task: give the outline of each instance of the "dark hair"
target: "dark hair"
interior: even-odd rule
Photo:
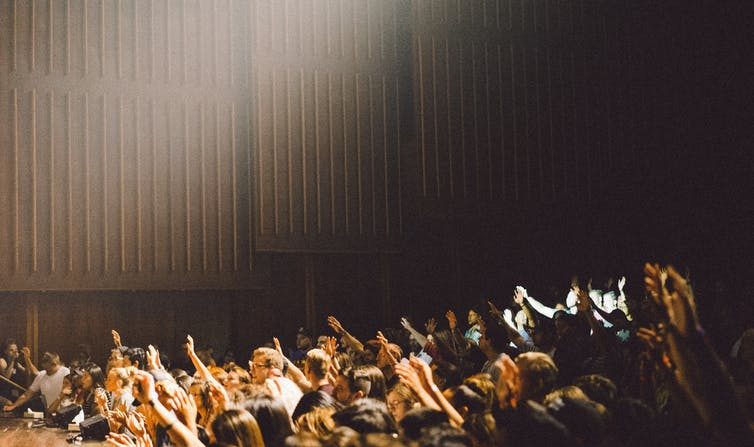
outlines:
[[[341,374],[346,380],[351,394],[360,390],[365,397],[377,399],[386,402],[387,387],[384,375],[380,369],[373,365],[363,365],[345,371]]]
[[[295,422],[300,416],[317,408],[332,408],[337,410],[341,408],[337,401],[330,395],[321,391],[313,391],[305,394],[301,397],[291,416]]]
[[[425,407],[420,407],[408,411],[400,422],[400,426],[402,430],[404,437],[411,440],[417,440],[421,437],[421,433],[423,429],[434,426],[438,426],[449,421],[447,414],[441,411]]]
[[[349,406],[342,409],[333,414],[333,419],[337,425],[349,427],[363,434],[368,433],[398,433],[398,428],[394,420],[390,414],[384,401],[369,398],[365,398],[357,401]]]
[[[243,446],[246,447],[263,447],[264,444],[259,425],[253,416],[248,411],[240,409],[229,409],[217,415],[212,421],[211,426],[212,431],[218,443]]]
[[[581,440],[587,445],[602,445],[606,434],[606,424],[604,418],[600,413],[596,406],[595,402],[578,399],[574,399],[566,396],[562,396],[548,405],[548,413],[553,416],[566,426],[574,437]]]
[[[467,407],[469,414],[480,413],[486,409],[487,405],[486,399],[474,391],[466,385],[460,385],[454,389],[451,399],[451,404],[456,408]]]
[[[613,381],[606,377],[596,374],[591,374],[578,377],[574,381],[574,385],[580,388],[589,398],[606,406],[608,406],[616,399],[618,391],[616,386]]]
[[[264,439],[265,446],[270,447],[283,447],[286,437],[293,434],[290,418],[283,401],[268,395],[261,394],[251,398],[244,402],[243,407],[255,417],[260,428]]]
[[[485,333],[484,335],[489,341],[490,346],[497,352],[505,352],[506,349],[510,342],[510,340],[506,332],[501,326],[494,322],[491,322],[485,326]]]
[[[88,373],[92,377],[93,383],[92,388],[104,388],[105,379],[106,379],[103,371],[101,367],[93,363],[86,363],[82,368],[84,372]]]
[[[5,353],[8,348],[12,345],[14,345],[18,346],[18,344],[16,340],[12,338],[8,338],[3,341],[1,346],[0,347],[0,357],[6,358],[5,357]]]
[[[486,411],[481,413],[473,413],[464,418],[464,421],[462,427],[476,443],[476,445],[495,445],[497,432],[495,420],[490,411]]]
[[[460,429],[452,426],[450,423],[445,423],[428,427],[422,430],[420,438],[418,442],[419,446],[424,447],[471,447],[472,443],[471,439],[467,433]]]
[[[123,346],[119,348],[119,349],[123,357],[129,359],[132,365],[138,362],[138,368],[142,369],[146,369],[146,355],[144,349],[137,347],[131,347]]]

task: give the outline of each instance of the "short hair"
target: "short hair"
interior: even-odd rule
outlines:
[[[271,348],[263,347],[259,347],[253,351],[252,358],[257,357],[262,357],[262,360],[267,367],[277,369],[282,371],[284,364],[282,356],[277,350]]]
[[[398,429],[394,420],[388,410],[384,401],[369,398],[365,398],[357,401],[333,414],[333,418],[339,426],[347,426],[361,433],[397,433]]]
[[[340,409],[340,406],[332,396],[322,391],[313,391],[304,394],[299,400],[291,416],[293,421],[295,421],[302,415],[318,408],[327,408]]]
[[[125,346],[121,348],[121,353],[124,358],[128,358],[132,364],[138,362],[138,366],[141,370],[146,368],[146,354],[143,348],[137,347],[125,347]]]
[[[405,437],[410,440],[418,440],[421,436],[422,430],[428,427],[441,425],[441,424],[450,422],[448,416],[445,412],[426,407],[420,407],[408,411],[400,422],[400,426]]]
[[[306,361],[305,359],[306,366],[316,377],[323,378],[327,375],[331,362],[331,357],[322,349],[315,348],[308,351],[306,355]]]
[[[452,405],[456,408],[467,407],[469,413],[482,413],[486,408],[486,402],[484,398],[465,385],[460,385],[454,389],[450,400]]]
[[[54,352],[45,352],[41,358],[40,365],[44,367],[44,365],[58,365],[62,364],[60,356]]]
[[[132,384],[133,380],[131,375],[127,369],[123,367],[117,367],[109,369],[108,375],[112,374],[118,379],[120,388],[124,388],[128,387]]]
[[[502,326],[493,322],[488,323],[490,324],[485,325],[485,331],[484,336],[488,339],[491,346],[496,352],[504,352],[509,344],[510,343],[510,339]]]
[[[568,385],[553,390],[545,396],[543,404],[546,406],[556,401],[557,399],[565,397],[576,400],[586,401],[590,400],[588,396],[578,387],[573,385]]]
[[[354,393],[360,390],[365,398],[366,397],[382,400],[384,402],[386,399],[386,381],[384,375],[380,369],[373,365],[363,365],[342,372],[341,375],[346,378],[349,388],[349,392]]]
[[[519,355],[515,360],[522,383],[526,382],[532,388],[527,388],[528,396],[521,396],[521,399],[531,399],[529,398],[542,399],[555,386],[558,376],[558,369],[553,360],[549,355],[539,352],[527,352]]]
[[[470,388],[470,389],[484,398],[487,410],[492,409],[496,400],[496,385],[492,380],[490,375],[486,373],[478,373],[464,379],[463,384]]]
[[[468,434],[463,430],[455,427],[448,423],[428,427],[422,430],[418,445],[425,446],[452,447],[472,447],[472,441]]]
[[[609,406],[616,399],[618,392],[617,387],[613,381],[606,377],[596,374],[591,374],[578,377],[574,381],[574,385],[581,389],[589,398],[604,405]]]
[[[395,393],[403,402],[407,402],[411,407],[414,403],[418,402],[418,398],[415,392],[409,386],[402,382],[398,382],[398,383],[389,389],[388,394]]]

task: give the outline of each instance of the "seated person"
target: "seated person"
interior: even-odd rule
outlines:
[[[62,390],[65,377],[70,374],[70,370],[62,364],[59,355],[55,353],[45,352],[41,360],[41,365],[43,369],[36,377],[27,391],[23,394],[12,404],[3,406],[4,411],[13,411],[23,407],[21,406],[34,397],[41,394],[44,399],[46,411],[46,402],[52,403],[58,398]]]

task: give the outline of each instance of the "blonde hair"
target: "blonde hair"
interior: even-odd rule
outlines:
[[[332,417],[335,412],[335,408],[327,408],[319,407],[299,416],[295,423],[300,433],[306,432],[314,434],[320,439],[331,434],[336,424]]]

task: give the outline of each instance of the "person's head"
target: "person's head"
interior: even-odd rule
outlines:
[[[390,366],[392,366],[392,362],[388,353],[395,359],[397,360],[401,359],[402,355],[402,350],[399,345],[392,343],[388,343],[385,349],[380,349],[377,355],[376,362],[376,366],[381,369]]]
[[[486,402],[484,398],[465,385],[461,385],[451,390],[450,402],[457,411],[458,411],[462,418],[466,418],[470,414],[483,412],[486,408]]]
[[[143,369],[146,365],[146,354],[143,348],[137,347],[121,347],[120,349],[122,356],[122,362],[121,366],[131,366]]]
[[[571,385],[567,385],[553,390],[544,397],[543,405],[548,406],[559,399],[566,398],[576,400],[589,401],[589,398],[579,387]]]
[[[296,338],[296,346],[298,350],[306,351],[312,348],[312,337],[306,329],[302,327],[298,330]]]
[[[553,321],[557,338],[561,338],[566,336],[569,333],[574,330],[578,323],[577,317],[571,314],[564,310],[559,310],[554,313],[553,317]]]
[[[194,380],[190,386],[188,394],[194,403],[200,416],[204,418],[210,413],[213,408],[213,402],[211,396],[209,384],[201,380]]]
[[[211,442],[246,447],[264,447],[264,443],[260,428],[256,420],[248,411],[240,409],[229,409],[217,415],[210,424],[208,432]]]
[[[320,391],[313,391],[304,394],[300,399],[296,407],[291,415],[292,420],[296,421],[300,416],[317,408],[327,408],[340,409],[341,407],[335,399],[327,393]]]
[[[193,377],[188,374],[185,370],[179,369],[174,369],[170,371],[171,375],[183,390],[188,394],[190,389],[190,387],[193,382]]]
[[[574,385],[583,391],[589,399],[600,403],[606,406],[610,406],[617,396],[618,390],[613,381],[606,377],[595,374],[591,374],[578,377],[574,381]]]
[[[555,327],[550,319],[543,318],[537,322],[537,325],[529,329],[528,330],[535,345],[541,349],[548,349],[554,344],[556,337]]]
[[[258,394],[246,400],[243,404],[243,408],[254,416],[261,430],[264,440],[265,446],[270,447],[282,446],[286,438],[293,433],[290,417],[282,400],[266,394]]]
[[[438,426],[449,422],[449,418],[445,412],[427,407],[418,407],[406,413],[400,422],[401,431],[405,438],[414,441],[418,440],[421,436],[422,430],[429,427]]]
[[[393,387],[389,391],[387,395],[387,403],[388,409],[393,417],[398,423],[402,420],[406,413],[412,409],[417,405],[418,399],[415,393],[410,387],[400,381]]]
[[[486,411],[481,413],[470,413],[464,420],[462,427],[468,434],[472,441],[472,445],[477,446],[491,446],[500,444],[497,440],[497,427],[494,417],[490,411]]]
[[[82,385],[83,390],[91,390],[95,388],[103,388],[105,383],[105,378],[103,370],[97,365],[93,363],[89,363],[83,366]]]
[[[252,378],[252,382],[258,384],[263,384],[268,377],[279,376],[283,368],[283,360],[281,354],[273,348],[261,347],[255,350],[249,363]]]
[[[335,427],[335,422],[332,418],[332,415],[337,411],[333,408],[325,408],[321,407],[302,414],[295,420],[295,424],[298,430],[298,433],[313,433],[317,438],[322,439],[330,434]]]
[[[57,353],[51,352],[45,352],[42,357],[40,362],[40,366],[46,371],[48,375],[52,375],[58,370],[62,363],[60,357]]]
[[[492,380],[490,375],[486,373],[479,373],[464,379],[463,384],[479,395],[484,399],[486,409],[489,410],[495,405],[496,395],[495,391],[496,385]]]
[[[463,430],[453,426],[449,423],[445,423],[439,425],[431,426],[424,429],[421,433],[418,444],[424,446],[451,447],[472,447],[472,441],[468,434]]]
[[[244,369],[234,364],[226,368],[227,374],[226,374],[222,383],[228,392],[233,392],[238,390],[242,386],[251,383],[251,375]]]
[[[331,358],[323,349],[312,349],[307,352],[304,367],[304,373],[312,380],[319,381],[325,379],[326,376],[331,364]]]
[[[479,322],[481,318],[480,314],[474,309],[469,309],[467,317],[467,321],[469,325],[473,325],[479,323]]]
[[[546,354],[538,352],[529,352],[518,355],[515,361],[519,371],[520,383],[520,389],[519,400],[533,400],[541,403],[546,395],[552,390],[556,383],[558,375],[558,369],[551,357]]]
[[[338,426],[347,426],[363,434],[372,433],[385,433],[389,434],[398,432],[397,427],[384,402],[376,399],[365,398],[357,401],[333,414],[333,419]]]
[[[112,393],[119,392],[130,389],[132,385],[132,378],[127,369],[119,367],[117,368],[113,368],[109,370],[105,384],[105,389]]]
[[[386,384],[384,375],[380,369],[373,365],[365,365],[343,371],[337,377],[333,395],[341,404],[348,405],[362,398],[368,397],[385,401],[386,395]]]
[[[2,346],[0,349],[3,357],[7,360],[16,359],[19,355],[19,350],[18,345],[15,339],[10,338],[3,341]]]
[[[548,406],[548,413],[553,416],[566,426],[570,432],[576,444],[585,446],[602,445],[606,435],[606,431],[605,410],[603,406],[588,399],[564,397],[555,398]]]
[[[494,357],[505,350],[510,341],[509,337],[503,328],[497,324],[490,324],[485,325],[485,329],[482,334],[479,341],[479,346],[488,358]]]

